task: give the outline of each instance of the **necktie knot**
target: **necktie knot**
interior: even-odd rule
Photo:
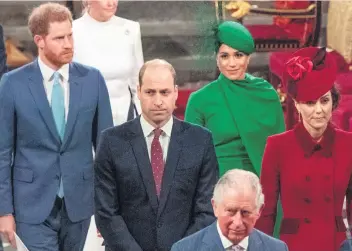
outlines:
[[[54,72],[53,76],[54,84],[54,85],[59,84],[60,77],[60,73],[58,72]]]
[[[157,128],[155,129],[154,130],[154,137],[155,139],[159,139],[160,136],[163,131],[161,130],[163,129]]]
[[[233,245],[231,248],[231,250],[239,251],[243,251],[245,249],[239,245]]]

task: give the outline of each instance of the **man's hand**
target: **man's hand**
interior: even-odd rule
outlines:
[[[4,216],[0,216],[0,234],[2,234],[5,239],[3,240],[10,242],[11,246],[14,248],[16,248],[15,234],[16,228],[15,221],[13,215],[8,215]]]

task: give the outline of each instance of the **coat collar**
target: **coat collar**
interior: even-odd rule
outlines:
[[[212,250],[210,251],[218,250],[223,250],[225,249],[221,241],[221,239],[219,233],[217,229],[217,221],[213,222],[210,226],[206,228],[206,232],[203,237],[202,241],[206,248],[207,246],[208,250]],[[267,251],[268,249],[264,242],[262,240],[258,231],[258,230],[254,229],[253,230],[250,234],[248,240],[248,246],[247,250],[251,251],[252,250],[258,250]]]
[[[324,133],[323,134],[322,140],[318,143],[315,142],[305,128],[303,124],[304,123],[300,123],[295,126],[294,131],[296,137],[305,154],[305,157],[309,157],[313,155],[315,152],[319,152],[321,154],[326,157],[331,157],[332,155],[332,150],[334,143],[336,131],[332,124],[329,123]]]

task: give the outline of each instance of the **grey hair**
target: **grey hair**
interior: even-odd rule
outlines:
[[[256,195],[256,210],[259,210],[264,204],[264,195],[262,192],[262,187],[260,183],[259,179],[254,173],[247,171],[239,169],[232,169],[234,170],[227,171],[218,181],[214,189],[213,198],[214,202],[217,204],[221,202],[227,189],[233,189],[237,193],[243,193],[248,191],[251,189]]]

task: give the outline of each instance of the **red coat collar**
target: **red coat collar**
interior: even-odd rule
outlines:
[[[335,138],[335,130],[333,126],[334,125],[329,124],[324,132],[322,140],[318,143],[315,142],[305,128],[303,124],[304,123],[300,123],[295,126],[294,131],[296,137],[305,154],[305,157],[310,157],[314,152],[318,152],[324,156],[329,157],[333,156],[332,155],[332,150]]]

